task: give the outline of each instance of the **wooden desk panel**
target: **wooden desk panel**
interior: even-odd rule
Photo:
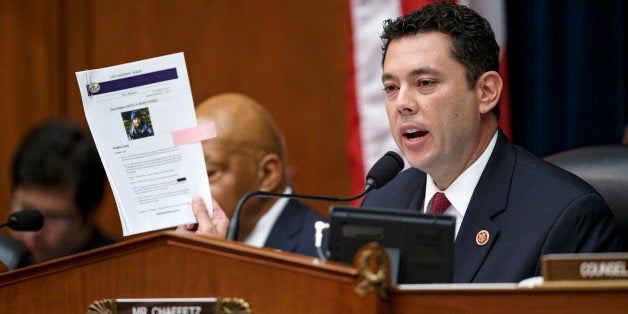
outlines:
[[[447,289],[394,290],[391,305],[391,313],[399,314],[410,313],[480,313],[484,314],[499,313],[600,313],[608,314],[615,313],[628,313],[628,284],[605,286],[601,285],[596,286],[581,284],[572,284],[568,286],[539,287],[533,288],[505,288],[493,289],[489,288],[479,289],[473,289],[457,288]]]
[[[378,299],[374,294],[361,299],[353,292],[357,278],[357,272],[353,267],[334,263],[321,263],[316,259],[298,255],[251,247],[238,243],[166,232],[120,243],[115,245],[7,273],[0,275],[0,303],[4,313],[18,313],[26,309],[33,313],[55,312],[62,313],[84,313],[92,302],[103,299],[130,298],[237,297],[247,300],[255,313],[317,313],[374,313]]]
[[[416,285],[391,288],[386,301],[373,291],[364,297],[358,297],[354,290],[361,281],[357,266],[321,261],[309,257],[267,249],[254,248],[240,243],[169,232],[161,232],[131,239],[114,245],[25,268],[0,274],[0,313],[85,313],[89,305],[98,300],[121,298],[182,298],[237,297],[248,301],[254,313],[441,313],[625,313],[628,308],[628,281],[603,282],[554,282],[544,286],[532,288],[517,287],[513,285]]]

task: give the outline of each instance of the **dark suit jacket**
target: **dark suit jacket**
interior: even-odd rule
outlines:
[[[314,245],[314,238],[315,230],[314,225],[316,221],[322,221],[326,222],[328,221],[313,210],[295,199],[290,199],[275,223],[264,246],[290,252],[317,257],[318,255]],[[326,240],[324,237],[322,251],[326,253]]]
[[[454,283],[479,282],[516,282],[540,274],[540,259],[543,254],[554,253],[621,251],[621,244],[614,217],[605,201],[591,186],[572,174],[546,162],[520,147],[512,145],[500,131],[494,150],[473,193],[455,242]],[[401,173],[383,188],[373,191],[364,199],[362,206],[369,207],[417,210],[422,206],[425,195],[426,174],[418,169],[411,168]],[[476,243],[476,236],[481,229],[489,232],[489,239],[486,245],[481,246]]]

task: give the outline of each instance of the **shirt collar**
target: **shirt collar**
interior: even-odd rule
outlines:
[[[278,199],[260,219],[259,219],[254,228],[247,238],[243,242],[246,244],[253,246],[259,247],[263,247],[275,223],[282,212],[284,208],[287,204],[290,199],[283,197]],[[292,194],[292,189],[287,186],[283,193],[284,194]]]
[[[424,213],[433,195],[438,192],[443,192],[456,210],[464,217],[467,208],[474,190],[489,159],[496,144],[497,138],[497,132],[495,132],[489,144],[482,154],[474,163],[455,179],[453,183],[444,191],[439,190],[434,183],[432,178],[428,173],[427,177],[425,198],[422,212]]]

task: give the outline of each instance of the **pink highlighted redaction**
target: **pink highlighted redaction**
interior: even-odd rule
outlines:
[[[208,123],[193,127],[175,131],[171,133],[172,138],[174,147],[182,145],[201,141],[212,138],[217,136],[214,123]]]

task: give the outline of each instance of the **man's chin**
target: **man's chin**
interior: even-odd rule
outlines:
[[[411,166],[420,170],[427,172],[427,168],[428,170],[430,165],[429,159],[428,161],[425,157],[427,157],[422,155],[420,156],[404,155]]]

